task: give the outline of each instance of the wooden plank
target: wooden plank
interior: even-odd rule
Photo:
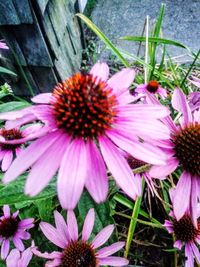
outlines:
[[[0,1],[0,25],[17,25],[21,23],[16,10],[14,5],[12,1],[13,0],[2,0],[4,1]]]
[[[49,0],[37,0],[37,2],[42,14],[44,14],[47,4]]]
[[[33,20],[31,11],[30,7],[29,2],[28,0],[12,0],[12,1],[14,5],[20,21],[20,23],[24,23],[31,24],[33,23]]]

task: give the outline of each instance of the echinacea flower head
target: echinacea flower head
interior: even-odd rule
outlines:
[[[10,240],[12,240],[14,244],[14,245],[19,251],[23,251],[24,249],[24,245],[22,241],[22,240],[26,240],[30,239],[30,234],[26,231],[34,226],[33,222],[34,220],[35,219],[31,218],[20,220],[18,216],[19,212],[20,211],[16,211],[16,212],[12,214],[10,213],[10,209],[8,205],[4,205],[3,208],[3,216],[0,217],[0,231],[1,251],[1,258],[4,259],[7,257],[9,251],[10,245]]]
[[[6,262],[6,267],[28,267],[33,255],[32,251],[32,247],[30,247],[28,248],[22,252],[21,252],[17,249],[12,249],[8,256],[7,255]]]
[[[131,84],[135,75],[134,70],[129,68],[122,70],[108,79],[109,69],[106,63],[97,63],[91,70],[89,74],[77,73],[55,87],[52,93],[45,93],[36,96],[32,99],[37,105],[25,110],[10,113],[0,114],[0,119],[7,119],[11,125],[40,120],[44,125],[38,132],[38,138],[18,156],[4,176],[4,182],[9,182],[32,166],[25,187],[25,192],[31,196],[35,195],[41,191],[58,171],[57,191],[60,202],[64,209],[74,209],[85,186],[96,202],[105,201],[108,191],[108,182],[106,166],[112,174],[118,185],[127,195],[134,199],[140,194],[134,182],[134,176],[126,160],[119,152],[118,147],[136,158],[151,164],[165,164],[166,157],[162,150],[145,140],[169,139],[169,130],[159,119],[169,115],[169,110],[159,105],[130,104],[136,99],[129,92],[128,88]]]
[[[148,97],[149,94],[155,94],[159,95],[162,99],[165,99],[167,97],[167,93],[166,89],[162,88],[159,83],[155,80],[152,80],[150,81],[146,84],[142,84],[138,85],[136,89],[135,90],[136,93],[140,93],[146,95]]]
[[[9,49],[5,42],[0,41],[0,49]]]
[[[39,125],[28,126],[27,128],[22,130],[18,128],[9,128],[3,127],[5,128],[0,129],[0,153],[1,169],[2,171],[6,171],[10,166],[15,156],[19,155],[21,152],[25,144],[23,141],[18,143],[12,143],[13,140],[22,140],[33,134],[33,133],[36,129],[38,130]]]
[[[56,227],[54,227],[48,223],[44,222],[40,222],[40,227],[43,233],[46,237],[48,239],[57,246],[59,247],[59,251],[55,251],[51,253],[42,253],[36,248],[31,249],[35,255],[43,258],[50,259],[46,262],[45,267],[97,267],[105,265],[114,266],[124,266],[128,264],[128,260],[124,258],[115,256],[110,256],[112,255],[124,247],[125,243],[123,242],[117,242],[111,245],[102,248],[102,245],[105,244],[115,229],[113,225],[109,225],[103,229],[94,237],[92,241],[89,241],[94,226],[95,216],[94,209],[90,209],[84,221],[82,232],[82,238],[79,238],[77,221],[75,215],[73,211],[68,211],[67,216],[67,223],[59,212],[55,211],[54,214]]]
[[[186,258],[185,267],[194,267],[194,257],[199,264],[200,262],[200,253],[197,245],[200,244],[200,222],[198,222],[197,227],[194,225],[193,220],[188,210],[186,212],[179,220],[177,220],[174,214],[174,210],[171,210],[169,215],[171,216],[171,220],[165,220],[165,224],[164,225],[168,231],[170,233],[174,233],[175,239],[174,247],[178,248],[180,251],[184,245],[185,247],[185,256]],[[198,208],[197,218],[198,218],[200,214],[199,210]],[[174,198],[173,196],[172,203],[173,205],[173,200]]]
[[[189,207],[195,224],[197,227],[196,215],[197,211],[196,208],[200,193],[200,182],[199,184],[200,176],[200,129],[200,110],[196,110],[192,112],[187,102],[186,97],[180,89],[175,89],[172,98],[172,106],[183,115],[179,118],[179,124],[175,126],[169,118],[165,121],[171,129],[171,136],[168,142],[163,142],[163,150],[169,158],[165,166],[153,166],[150,170],[150,175],[154,177],[162,177],[171,173],[179,166],[183,171],[179,179],[175,190],[174,203],[174,213],[177,220],[181,219]]]

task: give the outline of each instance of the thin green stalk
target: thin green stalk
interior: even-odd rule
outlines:
[[[180,87],[182,88],[183,87],[186,80],[190,73],[192,69],[200,54],[200,48],[194,59],[184,78],[181,83]],[[184,93],[188,94],[188,90],[184,90],[183,89]]]
[[[125,257],[127,258],[129,253],[131,244],[135,230],[139,213],[140,208],[142,199],[142,195],[140,196],[136,199],[132,214],[131,219],[129,226],[128,234],[126,243],[125,252]],[[144,178],[142,182],[142,186],[144,189]]]

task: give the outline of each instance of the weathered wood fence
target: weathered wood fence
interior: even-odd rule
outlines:
[[[58,81],[63,80],[79,69],[81,61],[82,45],[81,41],[80,26],[75,14],[78,10],[77,5],[77,1],[73,0],[0,0],[0,32],[1,36],[7,43],[11,49],[8,51],[1,50],[0,64],[16,72],[19,76],[15,77],[1,75],[0,80],[1,84],[5,80],[9,82],[13,88],[15,93],[19,95],[30,95],[28,88],[31,87],[34,93],[45,92],[50,91]]]

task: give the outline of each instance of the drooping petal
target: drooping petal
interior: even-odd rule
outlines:
[[[87,241],[89,238],[92,232],[94,225],[95,218],[95,214],[94,209],[90,209],[87,214],[86,218],[85,218],[83,227],[82,232],[82,239],[83,241]]]
[[[7,171],[7,170],[10,166],[12,162],[13,158],[13,154],[12,150],[10,150],[6,152],[3,158],[2,163],[2,167],[1,165],[2,171]]]
[[[180,251],[182,247],[182,242],[180,240],[176,240],[174,244],[174,247],[179,249]]]
[[[59,200],[63,208],[68,209],[74,209],[82,193],[86,178],[87,172],[87,161],[88,157],[85,146],[84,141],[75,139],[68,147],[63,157],[61,164],[60,170],[59,170],[57,186]]]
[[[114,230],[114,225],[109,225],[107,226],[100,231],[96,236],[92,242],[92,244],[94,248],[95,249],[99,247],[105,243],[109,238],[113,232]]]
[[[124,247],[125,243],[126,242],[117,242],[109,246],[103,248],[99,250],[98,251],[98,258],[104,258],[109,256],[115,253]]]
[[[96,63],[92,68],[90,71],[90,75],[91,74],[95,77],[97,77],[101,79],[103,81],[107,81],[109,74],[109,68],[107,64],[105,63]]]
[[[17,233],[13,238],[13,242],[15,246],[19,251],[23,251],[25,249],[24,245],[22,241],[18,236]]]
[[[121,257],[117,257],[111,256],[110,257],[102,258],[99,259],[99,264],[102,265],[117,266],[127,266],[129,262],[127,259]]]
[[[13,163],[5,174],[3,180],[3,182],[7,183],[13,180],[26,170],[49,148],[59,137],[60,136],[56,133],[58,132],[54,132],[42,137],[34,142],[27,148],[23,150],[20,154],[13,162]]]
[[[71,210],[67,212],[67,223],[69,235],[72,241],[77,241],[78,239],[78,226],[77,222],[76,217],[73,211],[72,212]]]
[[[28,266],[28,265],[30,262],[32,258],[33,254],[30,247],[28,248],[24,251],[23,250],[21,258],[19,262],[19,266],[24,267]]]
[[[1,245],[1,259],[4,259],[2,260],[6,259],[7,256],[9,251],[10,245],[10,243],[9,239],[5,239],[5,241],[4,239]]]
[[[134,176],[127,162],[124,157],[120,154],[119,150],[113,145],[109,139],[105,137],[100,137],[99,140],[100,148],[104,159],[108,167],[108,168],[111,172],[116,180],[117,183],[127,195],[134,199],[138,193],[137,188],[134,182]]]
[[[180,89],[176,88],[172,96],[172,104],[173,108],[177,110],[183,114],[184,116],[184,120],[185,124],[189,124],[187,123],[192,122],[192,116],[191,111],[187,102],[186,97],[182,91]]]
[[[113,89],[114,93],[119,94],[125,89],[129,88],[129,87],[132,83],[135,77],[135,71],[133,69],[129,68],[124,68],[126,69],[123,69],[119,72],[113,75],[107,82],[110,88],[111,87]]]
[[[88,191],[93,198],[97,203],[104,201],[105,201],[106,198],[108,193],[108,181],[105,164],[99,151],[93,141],[88,141],[86,145],[87,152],[88,156],[88,170],[86,182],[86,187]]]
[[[15,249],[13,249],[9,254],[6,260],[7,267],[16,267],[16,264],[20,258],[20,254],[19,250]]]
[[[42,93],[40,94],[39,94],[35,96],[31,99],[32,102],[37,103],[47,104],[50,103],[51,97],[52,97],[52,93]]]
[[[178,161],[176,159],[172,159],[167,161],[166,165],[162,166],[164,165],[158,166],[160,165],[156,166],[156,165],[151,167],[151,169],[149,171],[150,176],[152,176],[154,178],[160,178],[165,177],[172,173],[178,166]]]
[[[56,245],[61,248],[65,248],[67,244],[68,243],[64,241],[59,234],[55,227],[54,227],[48,223],[45,222],[41,222],[40,225],[40,227],[43,233],[46,237],[48,239],[53,243]]]
[[[191,197],[190,201],[191,209],[191,213],[193,222],[196,228],[198,228],[197,222],[198,216],[198,205],[197,207],[198,199],[198,180],[199,178],[195,176],[192,176],[191,179]]]
[[[67,135],[63,134],[58,138],[56,142],[51,145],[41,156],[35,163],[32,167],[32,168],[28,176],[25,187],[25,193],[31,196],[37,195],[49,182],[55,174],[57,171],[59,167],[64,153],[70,141]],[[55,159],[56,156],[56,161]]]
[[[186,259],[185,263],[185,267],[194,267],[194,259],[192,249],[189,243],[186,243],[185,246],[185,255]]]
[[[175,190],[173,205],[174,209],[174,213],[177,220],[179,220],[182,218],[186,211],[189,207],[191,190],[191,177],[188,172],[183,172],[179,180]],[[184,201],[182,201],[183,199],[184,197]]]
[[[193,252],[198,263],[200,264],[200,254],[199,250],[196,245],[192,242],[190,244]]]

